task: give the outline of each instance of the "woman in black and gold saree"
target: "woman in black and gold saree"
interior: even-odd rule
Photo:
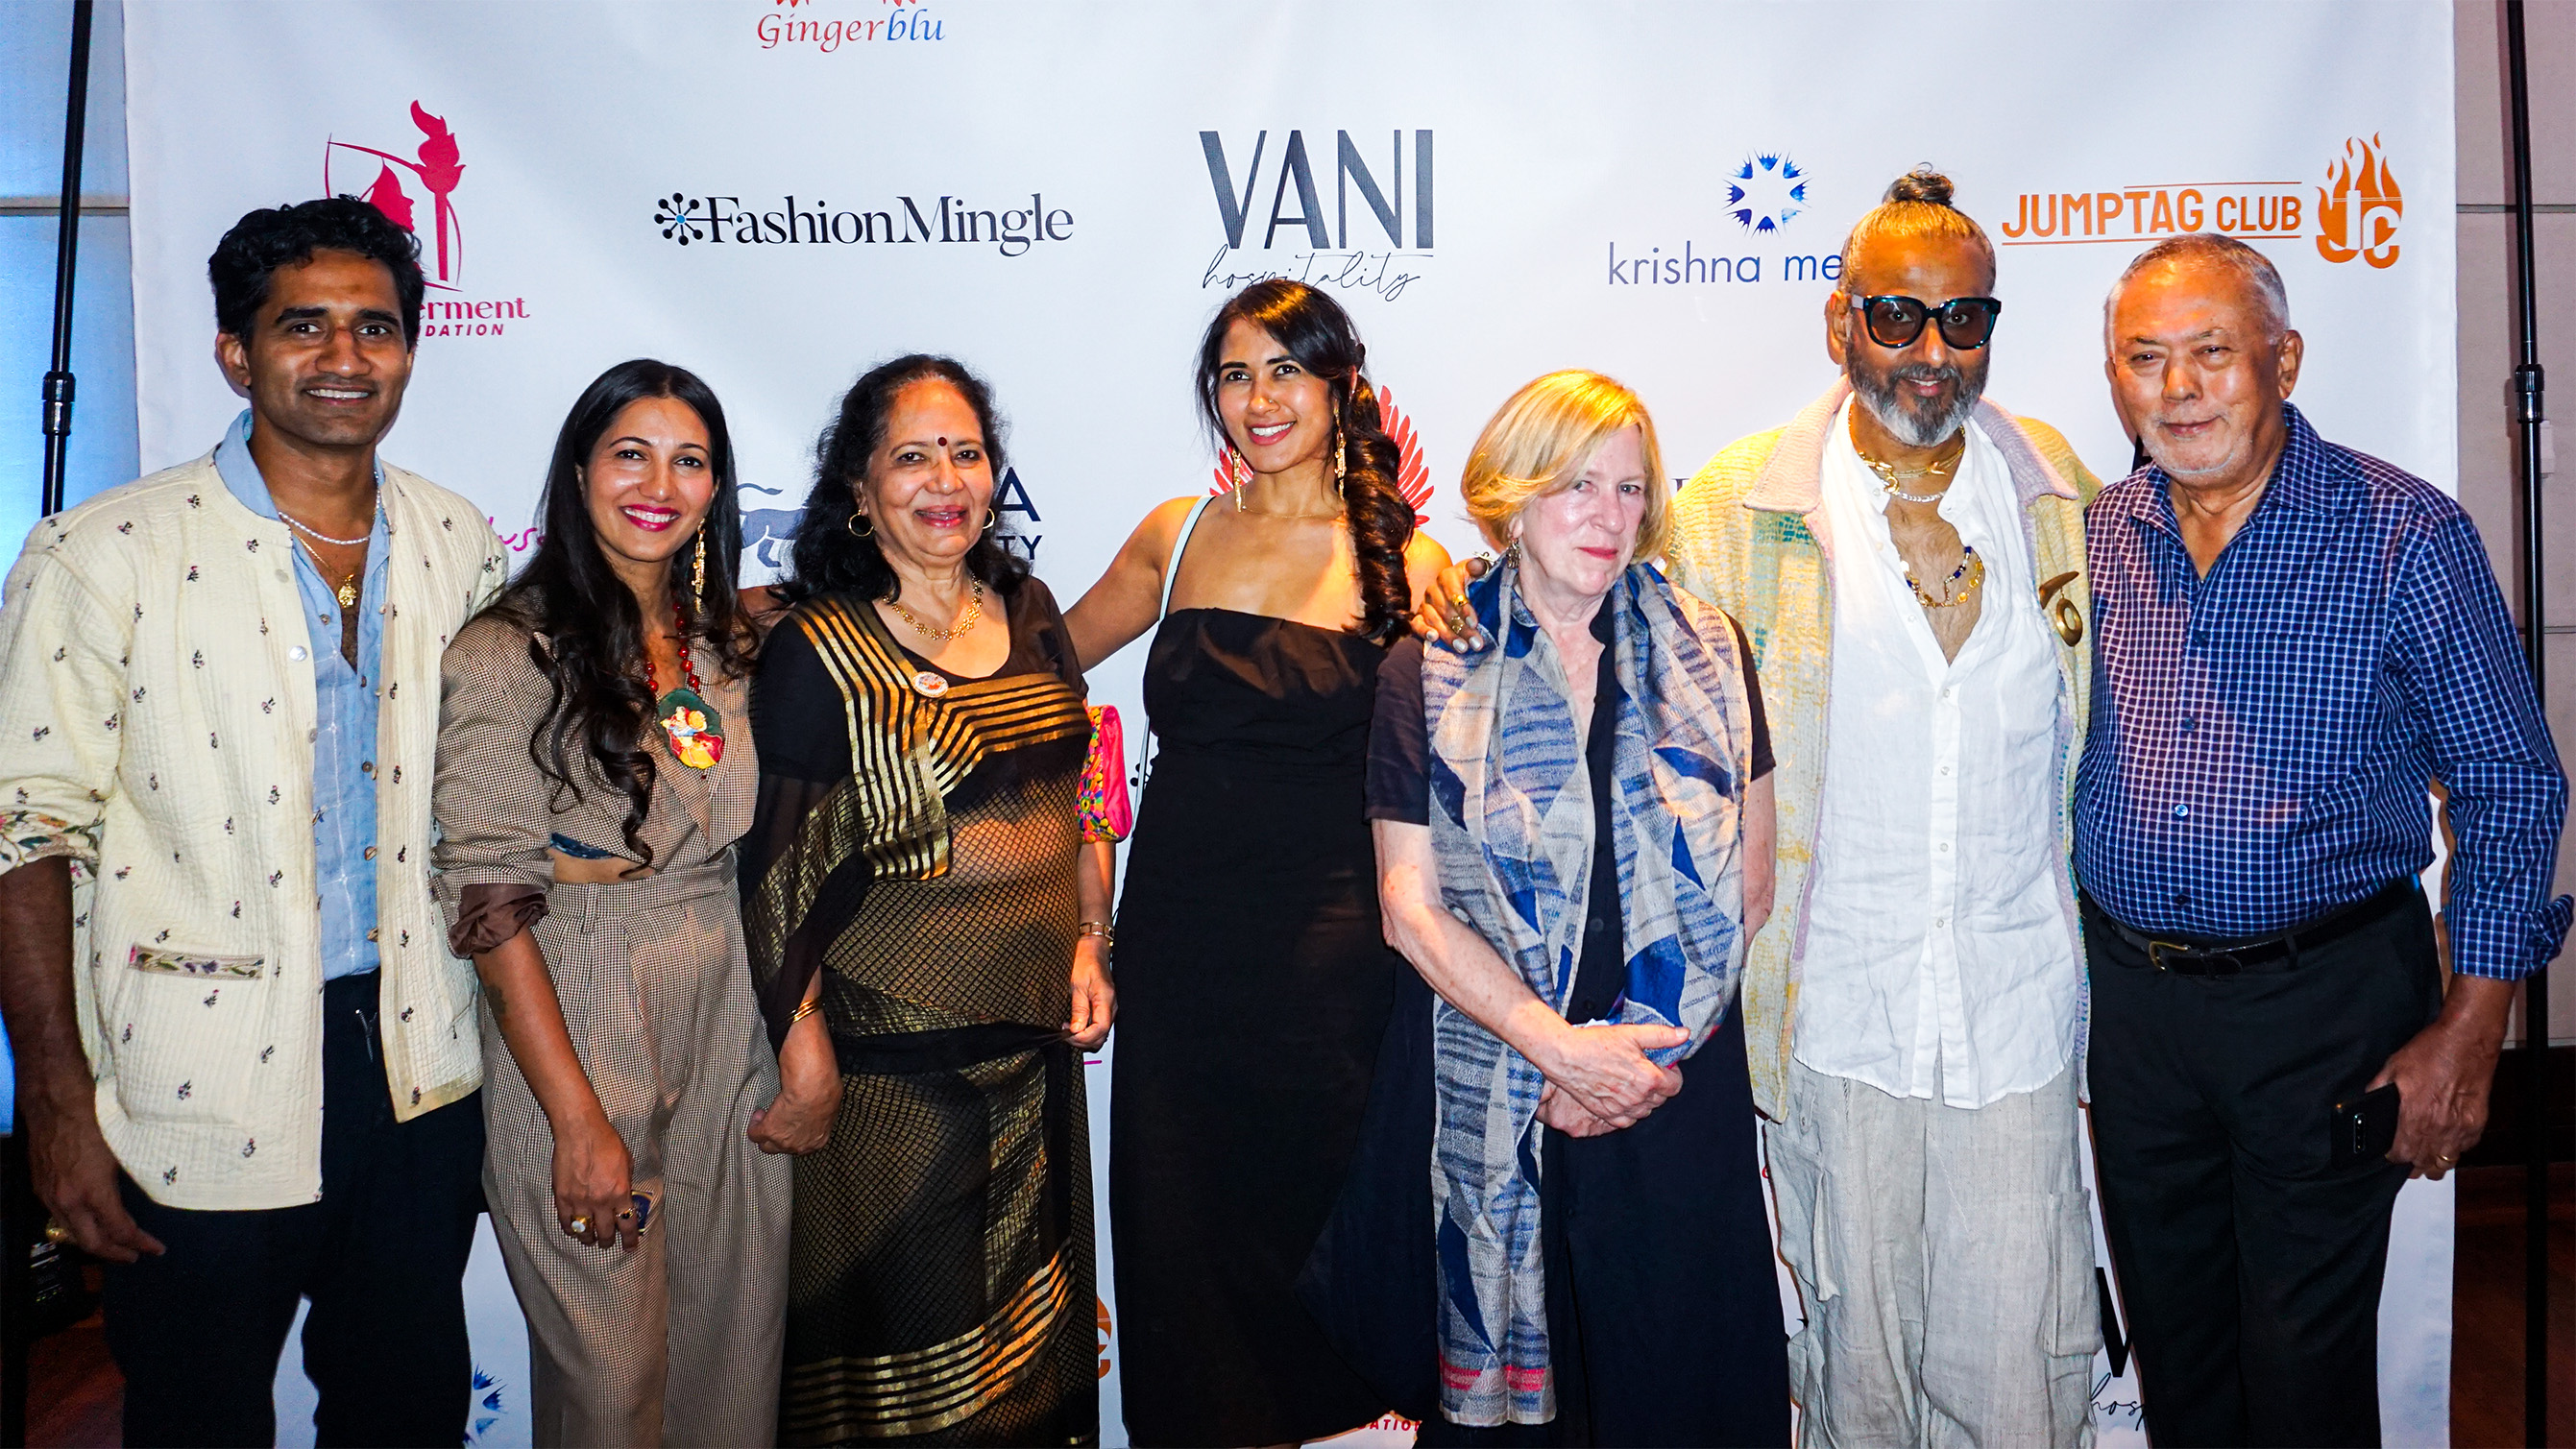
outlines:
[[[757,819],[745,845],[745,915],[755,981],[788,1077],[805,1079],[828,1052],[838,1085],[774,1108],[830,1121],[829,1144],[797,1162],[780,1434],[784,1443],[893,1442],[1062,1445],[1094,1442],[1098,1427],[1093,1244],[1082,1052],[1106,1036],[1113,1008],[1107,966],[1113,836],[1077,803],[1095,736],[1080,671],[1051,593],[993,541],[992,488],[1002,465],[988,391],[949,360],[911,356],[872,370],[850,392],[819,450],[821,462],[782,592],[795,606],[768,634],[751,703],[762,768]]]

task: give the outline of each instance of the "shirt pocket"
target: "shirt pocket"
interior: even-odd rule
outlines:
[[[254,1067],[268,1045],[256,1039],[267,1023],[273,964],[259,955],[225,954],[157,944],[134,946],[128,951],[111,1026],[119,1103],[128,1117],[142,1121],[206,1123],[236,1120]]]

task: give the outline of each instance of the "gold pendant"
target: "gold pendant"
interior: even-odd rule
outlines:
[[[354,608],[358,602],[359,596],[355,575],[339,584],[335,594],[337,601],[344,610]]]

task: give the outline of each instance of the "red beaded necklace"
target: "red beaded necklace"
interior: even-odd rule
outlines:
[[[699,770],[711,769],[722,757],[724,741],[719,713],[703,699],[701,681],[695,670],[688,640],[689,630],[685,612],[675,596],[673,603],[677,642],[685,681],[683,686],[661,694],[649,650],[646,655],[647,689],[656,700],[656,719],[666,733],[674,758],[684,765]]]

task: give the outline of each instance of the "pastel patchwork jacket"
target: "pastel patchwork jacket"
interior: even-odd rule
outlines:
[[[187,1209],[265,1209],[310,1203],[320,1195],[323,1006],[312,777],[317,688],[287,525],[252,512],[224,485],[209,454],[38,521],[0,595],[0,874],[54,855],[73,862],[75,987],[100,1124],[121,1165],[156,1202]],[[382,1053],[395,1116],[403,1121],[470,1095],[481,1083],[474,968],[451,954],[430,885],[431,779],[439,726],[441,655],[449,639],[504,580],[506,557],[479,507],[389,464],[380,497],[390,534],[375,779]]]
[[[1832,622],[1830,553],[1820,482],[1824,439],[1851,389],[1841,380],[1784,428],[1748,436],[1724,448],[1680,491],[1666,570],[1674,583],[1732,614],[1748,632],[1774,748],[1778,825],[1776,910],[1752,944],[1743,980],[1750,1071],[1756,1105],[1774,1121],[1786,1121],[1788,1068],[1808,918],[1810,877],[1826,765]],[[2086,577],[2082,509],[2100,486],[2056,429],[2009,413],[1989,401],[1980,403],[1974,419],[2006,459],[2022,509],[2044,613],[2060,638],[2059,833],[2071,861],[2072,796],[2093,683],[2087,643],[2091,601]],[[2071,868],[2058,877],[2062,904],[2072,927],[2076,909]],[[2079,1022],[2077,1060],[2082,1061],[2084,1032]]]

